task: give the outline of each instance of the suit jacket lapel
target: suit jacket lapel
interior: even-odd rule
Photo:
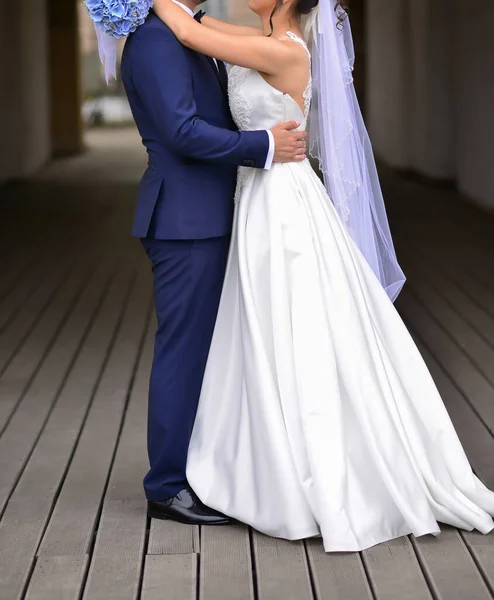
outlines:
[[[228,94],[227,81],[222,76],[220,72],[219,68],[217,68],[213,59],[213,58],[204,55],[213,70],[218,81],[223,91],[226,95]]]
[[[226,70],[222,64],[223,72],[221,73],[219,68],[216,65],[214,59],[208,56],[202,55],[207,59],[217,78],[223,91],[227,96],[228,92],[228,88],[227,87],[228,83],[227,79]],[[200,11],[194,15],[194,19],[199,23],[201,23],[201,16],[204,15],[203,11]]]
[[[228,95],[228,81],[225,67],[222,64],[223,72],[223,77],[220,72],[219,68],[217,68],[213,59],[214,58],[208,57],[210,56],[202,55],[206,58],[214,72],[217,79],[225,95]],[[151,7],[150,12],[157,15]]]

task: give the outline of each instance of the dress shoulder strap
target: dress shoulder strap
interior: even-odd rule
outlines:
[[[304,105],[304,127],[305,127],[309,113],[312,97],[312,76],[309,71],[309,77],[306,88],[303,93]],[[287,31],[286,34],[291,40],[298,43],[304,47],[309,57],[309,65],[313,64],[311,54],[307,45],[305,41],[299,36],[290,31]]]
[[[303,38],[290,31],[287,31],[286,34],[291,40],[296,42],[303,46],[309,55],[310,58],[310,52],[306,43]]]

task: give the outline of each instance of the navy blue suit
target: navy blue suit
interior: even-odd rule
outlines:
[[[148,423],[148,449],[150,469],[143,481],[148,500],[163,500],[175,495],[184,487],[187,452],[218,307],[226,264],[232,221],[237,165],[264,168],[269,149],[269,135],[264,131],[238,132],[232,120],[224,82],[211,59],[182,46],[169,29],[152,13],[146,23],[127,39],[122,59],[122,77],[134,117],[148,153],[148,167],[141,182],[132,233],[141,239],[152,264],[158,325],[150,383]]]

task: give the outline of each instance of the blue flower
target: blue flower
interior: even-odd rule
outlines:
[[[108,34],[116,38],[124,37],[135,31],[138,26],[142,25],[145,21],[153,4],[153,0],[84,0],[88,13],[93,21]]]
[[[109,10],[110,14],[111,17],[121,19],[125,16],[127,7],[123,1],[124,0],[116,0],[113,4],[109,6]]]
[[[97,23],[100,23],[103,19],[104,13],[103,15],[103,10],[98,8],[99,9],[94,9],[89,12],[90,17]]]
[[[118,33],[118,37],[124,37],[136,30],[136,26],[132,20],[126,19],[121,20],[114,23],[115,29]]]

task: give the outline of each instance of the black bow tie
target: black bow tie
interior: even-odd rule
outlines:
[[[197,22],[201,23],[201,19],[205,16],[206,13],[203,11],[201,10],[194,14],[194,18]]]

